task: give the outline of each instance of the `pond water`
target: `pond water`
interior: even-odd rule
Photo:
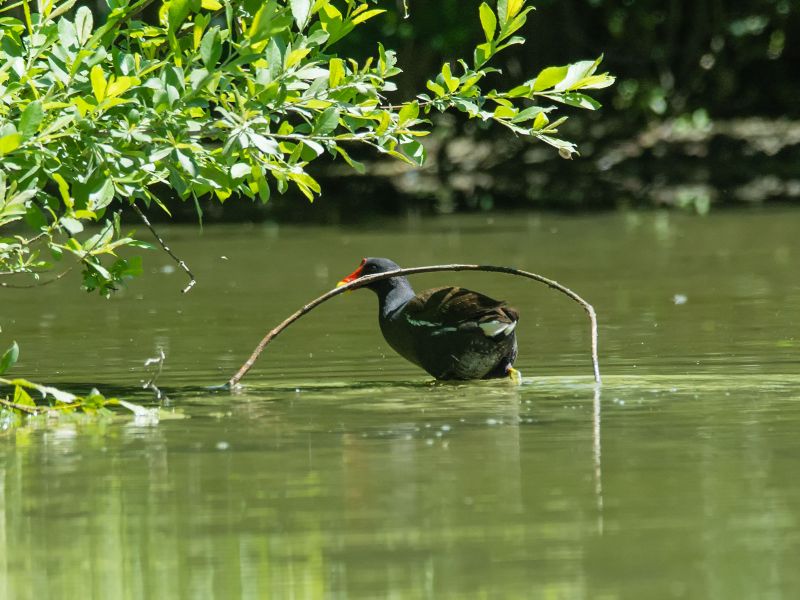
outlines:
[[[190,263],[200,283],[188,296],[179,294],[186,280],[159,252],[146,255],[146,274],[109,301],[86,295],[68,278],[34,292],[0,291],[0,347],[18,339],[23,355],[12,373],[84,393],[91,387],[151,406],[156,402],[140,385],[149,376],[143,362],[163,349],[167,357],[158,384],[167,394],[160,423],[138,421],[123,413],[103,421],[10,429],[0,434],[0,598],[493,598],[796,598],[800,587],[800,302],[798,212],[719,213],[703,218],[664,213],[566,217],[521,214],[394,221],[347,228],[263,225],[163,228],[172,248]],[[237,394],[208,392],[203,387],[225,382],[249,354],[264,332],[354,269],[362,256],[383,256],[408,266],[462,261],[514,266],[558,279],[591,301],[599,312],[602,389],[592,385],[587,319],[580,307],[539,284],[501,274],[441,273],[413,277],[415,288],[458,283],[510,301],[523,315],[519,327],[521,386],[509,382],[437,383],[390,351],[379,333],[375,297],[366,290],[339,296],[297,322],[267,349]]]

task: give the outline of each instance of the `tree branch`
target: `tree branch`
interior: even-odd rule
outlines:
[[[331,290],[300,308],[276,327],[267,333],[247,360],[226,384],[228,389],[234,389],[252,367],[264,349],[274,338],[295,321],[324,302],[348,290],[359,288],[371,283],[395,277],[421,273],[448,271],[480,271],[504,273],[529,278],[544,284],[551,288],[564,294],[582,306],[589,318],[591,331],[591,352],[595,383],[601,384],[598,355],[598,340],[596,312],[593,307],[575,292],[553,280],[537,274],[508,267],[485,265],[452,264],[448,265],[438,265],[399,269],[383,273],[361,277],[351,282]]]
[[[0,405],[10,409],[17,410],[24,412],[28,414],[38,414],[42,412],[47,412],[52,409],[49,407],[34,406],[15,403],[4,399],[0,397]]]
[[[184,261],[175,255],[156,231],[151,224],[148,218],[141,210],[135,202],[130,204],[156,239],[162,248],[186,273],[190,280],[189,284],[181,292],[185,294],[190,291],[196,283],[196,279]]]

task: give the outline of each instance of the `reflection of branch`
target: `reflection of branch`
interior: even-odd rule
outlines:
[[[597,346],[597,320],[594,308],[576,293],[556,281],[537,274],[508,267],[485,265],[449,264],[399,269],[360,277],[351,282],[333,289],[305,305],[265,335],[249,358],[231,378],[226,384],[228,388],[233,389],[250,369],[268,344],[284,329],[320,304],[348,290],[362,287],[371,283],[410,274],[447,271],[480,271],[504,273],[529,278],[544,284],[551,288],[564,294],[583,307],[589,317],[591,330],[591,349],[595,383],[601,384]]]
[[[186,293],[192,289],[196,283],[196,279],[188,267],[186,263],[175,255],[156,231],[145,214],[142,211],[134,201],[131,205],[151,232],[162,248],[186,273],[190,280],[189,284],[182,290],[182,293]]]
[[[603,532],[603,502],[601,444],[601,390],[600,386],[595,386],[593,401],[593,446],[595,494],[598,513],[598,530],[601,535]]]
[[[155,384],[162,371],[163,365],[166,357],[163,349],[159,348],[159,356],[157,357],[147,359],[144,364],[145,367],[149,366],[153,364],[158,364],[155,371],[147,382],[142,385],[143,389],[149,389],[153,391],[157,400],[160,400],[166,397]]]

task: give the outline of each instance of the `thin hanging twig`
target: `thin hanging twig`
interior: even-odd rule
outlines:
[[[186,293],[192,289],[196,283],[196,279],[184,261],[176,256],[166,244],[151,224],[149,220],[135,202],[130,204],[154,236],[162,248],[186,273],[190,280],[189,284],[182,290],[182,293]]]
[[[480,271],[504,273],[530,278],[566,295],[583,307],[589,317],[591,326],[591,350],[595,383],[601,384],[598,355],[598,345],[597,320],[594,308],[575,292],[553,280],[537,274],[508,267],[485,265],[451,264],[398,269],[391,271],[361,277],[351,282],[331,290],[305,305],[265,335],[252,354],[227,383],[228,389],[233,389],[250,369],[268,344],[279,334],[292,323],[324,302],[348,290],[362,287],[371,283],[395,277],[421,273],[448,271]]]

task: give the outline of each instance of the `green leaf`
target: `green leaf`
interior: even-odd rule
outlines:
[[[615,82],[615,77],[611,76],[607,73],[605,73],[598,75],[593,75],[580,79],[570,87],[571,90],[578,89],[600,89],[608,87]]]
[[[595,110],[601,107],[600,102],[584,94],[576,93],[565,93],[560,95],[546,96],[554,100],[562,102],[568,105],[591,110]]]
[[[506,95],[509,97],[525,97],[529,96],[533,91],[533,86],[530,83],[517,86],[508,91]]]
[[[420,142],[414,141],[403,143],[401,147],[404,154],[408,157],[418,166],[422,166],[425,160],[425,150],[423,145]]]
[[[11,346],[0,358],[0,374],[2,374],[8,370],[12,366],[17,362],[19,355],[19,349],[18,345],[15,340]]]
[[[111,179],[105,179],[100,187],[93,192],[90,193],[88,197],[89,201],[89,209],[93,211],[101,210],[110,204],[114,197],[115,191],[113,183]]]
[[[230,170],[230,174],[233,179],[240,179],[250,174],[251,172],[251,168],[249,164],[245,163],[237,163],[232,166]]]
[[[79,220],[69,217],[63,216],[59,221],[62,226],[71,234],[69,235],[75,235],[82,232],[84,229],[83,224]]]
[[[140,80],[135,77],[122,76],[115,78],[112,76],[107,85],[105,92],[106,97],[110,98],[122,95],[125,92],[133,86],[139,84]]]
[[[479,6],[479,14],[482,27],[484,31],[487,42],[491,42],[494,38],[497,24],[497,18],[489,5],[484,2]]]
[[[250,27],[248,31],[248,35],[252,42],[261,42],[278,34],[291,26],[292,16],[289,11],[278,7],[276,0],[270,0],[263,4],[254,17]]]
[[[533,129],[538,130],[546,126],[549,122],[548,118],[544,112],[539,112],[536,116],[533,122]]]
[[[175,150],[179,163],[184,171],[192,177],[196,176],[196,167],[193,160],[190,157],[178,150]]]
[[[306,24],[311,8],[311,0],[290,0],[291,11],[296,23],[298,30],[302,31]]]
[[[73,7],[77,0],[67,0],[62,3],[56,8],[48,15],[48,20],[53,20],[57,17],[69,11]],[[51,4],[51,8],[54,6]]]
[[[269,201],[271,193],[270,192],[270,188],[266,179],[259,171],[259,175],[257,178],[257,187],[259,198],[264,205]]]
[[[181,26],[188,16],[190,12],[192,1],[190,0],[170,0],[167,3],[167,11],[168,29],[173,34],[179,30]]]
[[[277,143],[274,139],[268,138],[259,134],[251,132],[248,137],[251,142],[263,153],[267,155],[274,155],[279,153],[279,147]]]
[[[398,125],[401,126],[410,121],[417,119],[419,112],[419,103],[415,100],[404,105],[399,112],[398,117]]]
[[[101,102],[105,97],[107,84],[102,67],[100,65],[96,65],[91,69],[90,76],[93,94],[98,102]]]
[[[338,127],[340,112],[338,108],[332,105],[323,111],[316,120],[314,127],[314,133],[320,135],[326,135],[331,133]]]
[[[426,84],[426,87],[436,95],[437,97],[441,97],[445,95],[445,89],[440,85],[433,81],[429,80]]]
[[[523,121],[532,119],[536,117],[544,111],[543,107],[537,106],[532,106],[519,112],[512,120],[513,123],[518,123]]]
[[[336,145],[335,150],[354,170],[360,174],[364,174],[366,172],[366,168],[362,163],[351,158],[347,152],[342,148]]]
[[[544,69],[539,73],[534,81],[533,88],[534,92],[545,90],[553,87],[561,82],[567,75],[569,70],[569,66],[561,66],[559,67],[548,67]]]
[[[497,12],[501,26],[504,26],[508,19],[508,8],[509,0],[497,0]]]
[[[498,0],[497,5],[497,11],[502,28],[519,13],[524,4],[525,0]]]
[[[493,117],[499,119],[511,119],[517,116],[518,113],[516,109],[510,106],[500,105],[495,109],[493,113]]]
[[[18,385],[15,388],[13,402],[18,405],[23,406],[37,406],[33,400],[26,390],[22,386]],[[2,373],[1,369],[0,373]]]
[[[572,89],[579,81],[592,75],[602,59],[601,57],[594,61],[581,61],[569,65],[567,73],[558,84],[554,87],[555,91],[566,91]]]
[[[329,88],[336,88],[344,78],[346,74],[343,61],[338,58],[332,58],[329,63]]]
[[[313,193],[321,194],[321,189],[318,182],[308,174],[304,172],[290,172],[286,175],[295,182],[302,193],[313,203],[314,198]]]
[[[476,47],[473,54],[473,59],[475,68],[479,68],[485,64],[493,55],[494,51],[491,43],[487,42],[488,43],[481,44]]]
[[[58,25],[59,41],[66,48],[72,48],[79,45],[76,28],[74,24],[66,18],[59,19]]]
[[[0,156],[7,154],[19,147],[23,140],[22,134],[18,133],[11,133],[0,138]]]
[[[457,78],[452,76],[451,68],[449,63],[444,63],[441,73],[444,81],[450,93],[457,91],[461,81]]]
[[[364,12],[360,13],[352,19],[352,24],[357,25],[373,17],[386,12],[386,10],[382,9],[374,9],[372,10],[368,10]]]
[[[97,273],[106,280],[113,281],[113,277],[109,271],[98,262],[91,260],[86,260],[85,264]]]
[[[20,118],[20,122],[18,130],[21,135],[26,139],[32,137],[36,133],[43,118],[43,111],[41,102],[37,100],[36,101],[30,102],[22,113]]]
[[[93,26],[93,16],[91,11],[87,6],[82,6],[77,9],[75,20],[75,31],[80,46],[84,46],[91,37]]]
[[[212,67],[216,65],[222,54],[222,43],[219,34],[219,28],[216,25],[208,30],[202,39],[200,46],[200,53],[201,59],[206,67]]]
[[[74,202],[70,194],[68,185],[64,178],[58,173],[53,173],[52,176],[53,180],[55,180],[58,186],[62,199],[64,203],[67,208],[72,209],[74,205]]]

